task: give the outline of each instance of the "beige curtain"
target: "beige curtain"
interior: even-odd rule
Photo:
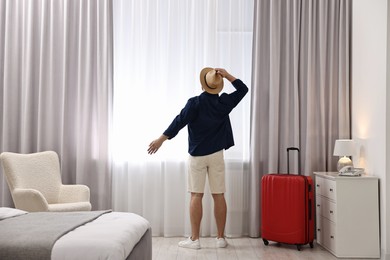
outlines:
[[[59,154],[61,161],[63,183],[83,183],[91,188],[91,201],[94,210],[111,207],[111,178],[109,172],[108,128],[110,119],[112,78],[112,43],[111,13],[112,5],[110,0],[89,1],[49,0],[18,0],[12,1],[0,0],[0,152],[6,151],[24,153],[28,153],[46,150],[54,150]],[[4,177],[0,169],[0,205],[12,207],[12,200]]]
[[[301,174],[312,175],[313,171],[325,171],[336,170],[337,158],[332,155],[335,139],[350,137],[350,38],[351,0],[337,0],[316,1],[306,0],[260,0],[255,1],[253,59],[251,126],[251,154],[250,158],[251,172],[251,204],[252,212],[251,216],[252,236],[258,236],[260,227],[260,186],[261,176],[268,173],[287,172],[287,147],[294,146],[301,148]],[[298,169],[296,163],[291,166],[294,172]],[[290,161],[295,162],[297,157],[293,155]]]

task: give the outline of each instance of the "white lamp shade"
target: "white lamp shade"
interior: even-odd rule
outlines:
[[[353,140],[347,139],[340,139],[335,141],[334,152],[333,156],[352,156],[354,153],[354,144]]]

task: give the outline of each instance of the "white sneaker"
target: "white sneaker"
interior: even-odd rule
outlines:
[[[191,237],[190,237],[185,240],[179,242],[178,245],[180,247],[194,249],[199,249],[201,248],[200,245],[199,239],[195,240],[192,240]]]
[[[224,239],[226,238],[216,238],[216,244],[217,248],[225,248],[228,244],[226,240]]]

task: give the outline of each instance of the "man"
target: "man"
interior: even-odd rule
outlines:
[[[188,181],[188,190],[191,194],[190,208],[191,236],[178,244],[181,247],[196,249],[200,249],[200,244],[199,240],[202,215],[202,201],[205,183],[207,174],[211,193],[214,201],[214,210],[218,234],[216,240],[216,245],[221,248],[226,247],[227,243],[224,236],[224,232],[226,221],[227,208],[224,196],[225,190],[225,173],[224,156],[223,151],[234,145],[233,135],[230,121],[229,114],[237,104],[241,101],[248,91],[247,86],[239,79],[237,79],[222,68],[211,68],[205,67],[200,74],[200,80],[203,92],[198,96],[190,98],[185,106],[159,138],[151,142],[148,149],[148,154],[155,154],[165,140],[174,138],[182,128],[188,125],[189,140]],[[223,78],[228,79],[237,90],[229,94],[224,93],[219,95],[223,88]]]

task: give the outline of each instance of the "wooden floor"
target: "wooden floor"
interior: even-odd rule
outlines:
[[[153,260],[182,260],[207,260],[217,259],[224,260],[246,260],[255,259],[278,260],[333,260],[338,259],[318,245],[314,244],[314,248],[312,248],[308,245],[303,246],[300,252],[297,250],[296,246],[281,244],[270,242],[268,246],[264,246],[262,239],[246,238],[237,238],[227,239],[229,246],[226,248],[215,248],[215,238],[200,238],[201,249],[197,250],[181,248],[177,246],[178,242],[185,238],[179,237],[166,238],[160,237],[152,237],[153,247]]]

